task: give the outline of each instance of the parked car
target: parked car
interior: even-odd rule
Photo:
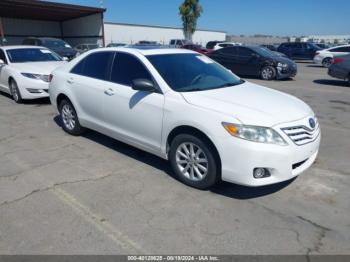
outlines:
[[[259,46],[264,47],[272,51],[277,51],[277,47],[275,45],[267,44],[263,44]]]
[[[81,135],[86,127],[95,130],[168,160],[176,176],[187,185],[203,189],[210,187],[220,180],[251,186],[261,186],[285,181],[297,176],[310,167],[316,158],[320,142],[320,128],[314,113],[309,106],[297,98],[277,91],[244,81],[206,56],[189,50],[179,49],[163,49],[107,48],[87,52],[68,64],[54,71],[50,87],[50,98],[53,105],[58,109],[63,129],[70,135]]]
[[[182,47],[182,48],[195,51],[202,54],[208,54],[209,52],[209,50],[205,48],[200,45],[194,44],[187,44]]]
[[[86,43],[88,44],[80,44],[74,47],[76,48],[73,48],[77,51],[77,55],[79,55],[85,52],[93,49],[100,48],[100,45],[96,44],[92,44]]]
[[[238,46],[242,45],[241,43],[227,42],[222,42],[224,43],[219,43],[214,46],[214,50],[217,50],[228,47]]]
[[[171,41],[170,39],[169,46],[172,48],[180,48],[187,44],[191,44],[191,41],[189,41],[185,39],[172,39]]]
[[[206,46],[207,49],[209,50],[213,50],[216,44],[217,45],[218,43],[222,43],[226,41],[209,41]]]
[[[236,74],[243,76],[257,76],[265,80],[280,79],[294,77],[297,72],[297,65],[292,60],[275,55],[274,53],[267,49],[259,46],[236,46],[220,49],[208,55],[209,56]]]
[[[312,43],[288,42],[290,43],[283,43],[278,47],[277,51],[281,53],[284,53],[288,58],[298,60],[298,59],[303,60],[312,60],[314,57],[316,52],[322,49],[319,48],[319,47]]]
[[[315,43],[315,46],[316,44],[319,48],[323,49],[327,49],[331,47],[330,45],[322,43]]]
[[[317,51],[314,58],[314,63],[316,64],[323,65],[323,66],[328,68],[332,63],[333,59],[334,56],[345,55],[350,54],[350,45],[342,45],[344,46],[339,46],[330,48],[323,50]]]
[[[288,58],[285,54],[275,51],[271,51],[274,55],[286,58]]]
[[[123,43],[110,43],[106,46],[109,47],[123,47],[128,45],[124,43]]]
[[[0,90],[9,94],[11,94],[15,102],[20,103],[25,99],[34,99],[48,97],[48,88],[49,76],[54,69],[66,63],[61,57],[45,47],[23,46],[4,46],[0,48]]]
[[[136,44],[139,45],[151,45],[153,46],[160,45],[158,42],[154,41],[143,40],[141,41],[140,41]]]
[[[34,37],[30,37],[23,40],[22,44],[25,45],[40,46],[45,47],[53,51],[58,54],[62,57],[66,57],[69,61],[76,57],[77,51],[72,48],[69,44],[64,41],[60,39],[45,37],[36,38]]]
[[[328,74],[333,77],[336,78],[348,81],[348,82],[350,86],[350,54],[343,56],[336,56],[333,61],[332,65],[330,66],[328,70]]]

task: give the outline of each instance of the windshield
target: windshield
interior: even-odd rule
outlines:
[[[62,40],[56,39],[51,39],[49,40],[45,39],[47,40],[42,40],[42,45],[49,48],[71,48],[71,46]]]
[[[194,54],[167,54],[165,55],[153,55],[147,56],[148,59],[157,70],[170,87],[174,90],[178,92],[202,91],[227,87],[237,85],[245,82],[221,66],[204,55]]]
[[[272,52],[272,51],[265,47],[252,47],[252,51],[253,50],[259,54],[264,57],[272,57],[276,56],[276,54]]]
[[[38,62],[57,61],[62,61],[61,57],[51,51],[47,49],[30,48],[26,48],[24,49],[15,49],[7,50],[7,54],[10,62],[13,63]]]

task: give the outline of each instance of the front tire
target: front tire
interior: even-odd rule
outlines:
[[[12,97],[14,101],[18,104],[22,103],[23,101],[22,97],[17,84],[15,80],[11,79],[13,80],[10,80],[10,92]]]
[[[69,134],[74,136],[78,136],[82,134],[85,130],[80,124],[78,117],[78,116],[74,107],[70,101],[66,100],[62,100],[59,106],[60,117],[63,130]]]
[[[200,189],[208,189],[217,183],[220,177],[219,173],[218,162],[215,157],[213,148],[205,140],[186,134],[180,134],[174,138],[171,144],[169,155],[169,160],[174,172],[180,181],[189,186]]]
[[[332,62],[332,58],[328,58],[330,57],[323,59],[322,63],[323,67],[328,68],[331,66]]]
[[[276,78],[276,75],[277,73],[275,68],[271,66],[264,66],[261,70],[261,71],[260,75],[261,79],[266,80],[272,80]]]

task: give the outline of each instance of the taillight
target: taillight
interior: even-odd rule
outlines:
[[[53,75],[51,73],[48,78],[48,82],[51,82],[53,78]]]
[[[333,64],[337,64],[343,62],[343,59],[341,58],[334,58],[333,60]]]

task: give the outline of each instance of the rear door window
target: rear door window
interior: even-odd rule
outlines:
[[[114,55],[114,52],[99,52],[91,54],[78,63],[71,71],[71,73],[72,73],[101,80],[109,80],[111,63],[113,59]]]

